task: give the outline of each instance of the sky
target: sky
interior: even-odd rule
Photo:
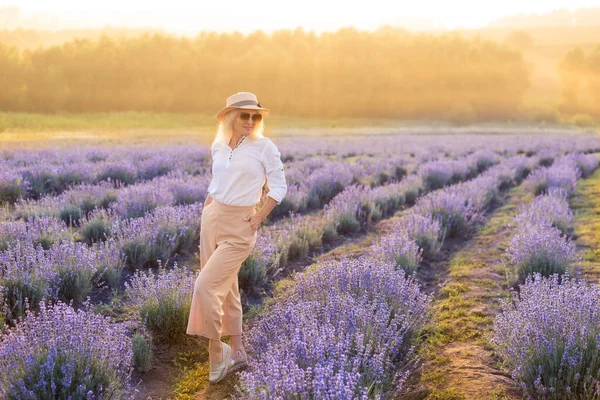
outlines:
[[[504,0],[500,1],[472,0],[435,1],[429,0],[372,0],[357,2],[347,1],[305,0],[301,1],[275,0],[249,1],[234,0],[224,1],[186,0],[24,0],[0,0],[0,7],[15,6],[19,8],[19,20],[27,21],[37,20],[41,25],[74,28],[102,27],[106,26],[153,27],[176,33],[192,33],[206,30],[226,32],[238,31],[247,33],[260,29],[267,33],[277,29],[292,29],[298,27],[318,32],[333,31],[345,26],[354,26],[359,29],[371,30],[386,24],[417,30],[479,28],[502,16],[526,13],[544,13],[559,9],[568,9],[572,11],[578,8],[600,7],[600,0]]]

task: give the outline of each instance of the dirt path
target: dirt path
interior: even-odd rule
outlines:
[[[520,186],[505,194],[505,202],[489,216],[487,221],[470,240],[456,243],[443,252],[440,260],[422,266],[419,276],[425,290],[435,296],[432,321],[426,333],[425,343],[421,351],[423,362],[421,368],[414,376],[408,390],[397,398],[405,400],[412,399],[521,399],[519,389],[509,376],[499,369],[486,338],[492,327],[493,317],[500,309],[500,300],[509,293],[503,265],[504,250],[513,233],[513,229],[509,226],[520,205],[527,200]]]

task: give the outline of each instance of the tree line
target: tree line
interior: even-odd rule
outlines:
[[[582,114],[591,116],[596,118],[600,117],[600,44],[587,54],[579,47],[577,47],[567,53],[559,64],[559,72],[561,80],[561,101],[559,105],[559,110],[564,113],[569,114]]]
[[[479,38],[467,39],[457,34],[413,34],[401,29],[383,27],[375,31],[364,31],[348,28],[319,35],[302,29],[274,31],[271,35],[258,30],[250,34],[204,32],[193,38],[178,37],[159,33],[148,33],[135,37],[78,39],[56,46],[22,50],[0,43],[0,111],[58,112],[87,112],[124,110],[213,113],[222,107],[227,96],[238,91],[252,91],[258,94],[260,102],[279,115],[306,117],[328,117],[439,118],[469,121],[512,118],[517,112],[522,98],[529,85],[530,72],[520,52],[503,44]]]

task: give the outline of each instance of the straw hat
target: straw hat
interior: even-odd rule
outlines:
[[[255,94],[248,92],[239,92],[235,94],[228,97],[226,101],[226,107],[220,110],[216,117],[220,122],[226,113],[234,109],[239,109],[260,110],[264,117],[268,117],[270,110],[266,108],[262,108],[259,103]]]

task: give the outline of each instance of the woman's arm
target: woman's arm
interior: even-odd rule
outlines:
[[[268,216],[276,205],[280,203],[285,196],[287,191],[287,186],[284,171],[284,167],[280,157],[280,154],[276,146],[270,140],[261,155],[261,161],[265,169],[268,184],[270,188],[269,193],[267,193],[267,199],[261,208],[257,213],[247,215],[245,219],[251,223],[252,230],[256,231],[260,225]]]
[[[267,197],[267,199],[261,208],[258,212],[254,214],[250,214],[245,217],[245,221],[250,221],[252,229],[255,232],[263,221],[265,220],[276,205],[278,204],[276,200],[271,197]]]

